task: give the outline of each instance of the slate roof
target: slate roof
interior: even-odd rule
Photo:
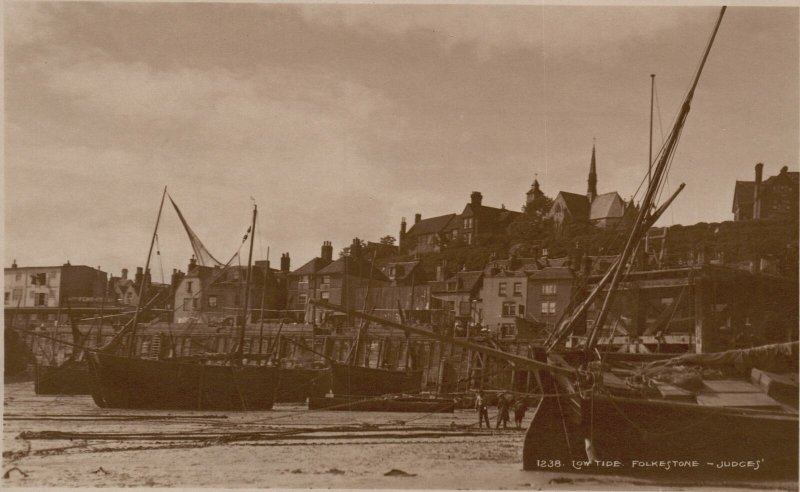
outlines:
[[[392,278],[397,281],[401,281],[406,279],[412,274],[414,270],[420,263],[419,261],[409,261],[405,262],[394,262],[388,263],[380,268],[382,273],[388,278]],[[402,267],[402,275],[391,275],[391,267]]]
[[[623,201],[617,192],[611,192],[596,196],[591,204],[589,218],[591,220],[597,220],[611,217],[612,218],[621,218],[624,214],[625,207]]]
[[[545,267],[544,269],[530,272],[529,274],[529,278],[536,279],[572,279],[574,276],[570,268],[564,267]]]
[[[561,196],[566,207],[573,219],[578,220],[588,220],[590,209],[589,199],[584,195],[561,191],[559,194]]]
[[[433,234],[441,232],[456,216],[456,214],[449,214],[421,220],[413,225],[406,233],[407,237],[419,235]]]
[[[430,282],[432,292],[443,293],[466,293],[473,292],[477,288],[483,277],[483,271],[461,271],[453,275],[444,281],[440,281]],[[447,284],[452,282],[457,281],[457,287],[455,291],[447,289]]]
[[[357,259],[349,256],[345,256],[334,261],[317,272],[317,274],[325,275],[338,274],[344,274],[346,265],[347,275],[365,278],[369,278],[371,272],[373,279],[388,281],[389,280],[381,271],[377,266],[373,269],[371,264],[368,260],[361,258]]]
[[[327,266],[327,263],[319,257],[315,257],[299,268],[289,274],[294,276],[299,275],[310,275],[320,272],[318,271]]]

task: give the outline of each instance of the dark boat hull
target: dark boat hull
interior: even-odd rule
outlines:
[[[445,413],[454,413],[455,400],[425,399],[402,399],[375,399],[328,397],[311,397],[308,403],[308,410],[368,411],[387,412]]]
[[[310,397],[323,395],[327,389],[324,389],[325,383],[330,377],[328,369],[292,368],[282,368],[276,398],[276,402],[287,403],[294,403],[305,402]]]
[[[764,479],[769,478],[797,478],[798,422],[796,414],[750,411],[730,408],[706,407],[700,405],[602,395],[593,397],[544,397],[536,410],[525,440],[523,466],[524,470],[549,470],[576,471],[573,461],[587,461],[586,438],[591,442],[595,459],[619,462],[613,466],[596,464],[581,467],[581,471],[642,475],[665,475],[671,477]]]
[[[34,389],[36,394],[45,395],[89,395],[92,391],[92,381],[87,362],[68,361],[59,366],[54,366],[39,364],[35,365],[35,370]]]
[[[335,396],[378,396],[391,394],[416,393],[421,390],[422,371],[403,371],[371,368],[333,363],[330,369],[330,389]]]
[[[24,374],[27,368],[29,363],[34,362],[35,358],[17,331],[9,327],[5,327],[4,332],[4,375],[7,380],[10,377],[18,377]]]
[[[114,408],[183,410],[269,410],[273,406],[279,381],[279,368],[266,366],[251,366],[211,365],[174,361],[136,359],[95,352],[89,355],[89,365],[94,381],[92,396],[99,406]]]

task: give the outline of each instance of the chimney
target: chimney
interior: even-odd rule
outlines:
[[[143,272],[143,268],[141,267],[137,267],[137,270],[135,276],[134,282],[137,287],[141,285],[144,277]]]
[[[151,273],[149,268],[145,271],[144,275],[143,280],[145,284],[145,289],[148,289],[151,284]]]
[[[405,217],[402,217],[401,221],[400,234],[400,238],[402,238],[406,233],[407,228],[406,219]]]
[[[474,207],[480,207],[482,203],[482,195],[481,193],[477,191],[473,191],[471,194],[471,205]]]
[[[196,268],[197,264],[197,263],[196,259],[194,255],[192,255],[187,269],[187,273],[189,273],[194,269]]]
[[[783,166],[780,171],[780,174],[783,175],[787,173],[788,171],[788,166]]]
[[[333,253],[332,243],[329,241],[324,241],[321,250],[321,259],[328,262],[331,262]]]
[[[290,257],[288,252],[281,255],[280,271],[287,273],[290,271]]]
[[[12,262],[11,268],[17,268],[18,266],[15,258]]]
[[[760,190],[762,184],[763,172],[763,163],[757,163],[755,166],[755,184],[754,189],[753,212],[753,219],[761,219],[761,205],[760,201],[761,197]]]
[[[350,256],[354,258],[359,258],[361,255],[361,243],[358,237],[354,238],[350,248]]]
[[[123,268],[122,270],[121,277],[122,280],[127,280],[128,278],[128,270],[127,268]]]
[[[422,217],[420,213],[416,213],[415,215],[415,219],[414,223],[416,224],[421,221]]]

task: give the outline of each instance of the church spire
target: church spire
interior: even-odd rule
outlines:
[[[535,178],[531,186],[531,189],[527,192],[526,197],[526,204],[529,204],[539,197],[543,195],[543,193],[540,189],[540,185],[538,181],[538,175],[535,175]]]
[[[593,138],[593,143],[591,161],[589,174],[588,179],[588,184],[587,197],[590,203],[597,197],[597,177],[596,166],[595,143]]]

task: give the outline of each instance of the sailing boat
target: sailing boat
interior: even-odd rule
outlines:
[[[90,332],[84,336],[80,333],[77,320],[70,316],[70,321],[72,333],[72,344],[73,350],[69,357],[60,364],[50,363],[39,363],[35,364],[34,381],[34,390],[37,395],[87,395],[91,394],[92,381],[85,358],[85,352],[83,348],[84,341],[89,338]]]
[[[798,402],[797,398],[798,342],[711,354],[691,354],[675,357],[665,354],[651,354],[601,353],[596,346],[621,279],[631,271],[636,252],[646,233],[677,194],[655,210],[655,197],[663,181],[685,122],[695,90],[725,12],[723,7],[674,127],[652,167],[652,177],[622,253],[589,296],[564,318],[535,358],[562,370],[542,369],[537,374],[543,395],[527,433],[523,453],[523,467],[527,470],[551,470],[562,467],[598,472],[655,474],[676,473],[682,478],[692,476],[703,478],[715,476],[755,478],[771,476],[797,477]],[[582,348],[565,350],[561,342],[574,330],[578,318],[606,291],[602,306]]]
[[[153,360],[133,358],[133,343],[142,301],[142,294],[132,321],[105,346],[89,353],[89,365],[96,382],[92,395],[96,403],[102,407],[144,409],[205,410],[267,410],[272,408],[279,379],[279,368],[270,366],[257,366],[245,364],[243,352],[244,338],[252,270],[253,239],[256,225],[257,207],[254,206],[251,226],[249,232],[250,240],[244,308],[237,347],[232,353],[215,356]],[[148,268],[166,194],[165,187],[145,267]],[[128,355],[119,354],[124,336],[129,338]]]

